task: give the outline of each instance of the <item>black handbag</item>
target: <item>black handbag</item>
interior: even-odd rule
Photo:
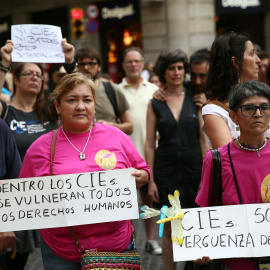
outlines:
[[[221,162],[220,153],[218,149],[212,149],[211,152],[212,152],[213,162],[212,186],[212,205],[215,206],[221,206],[222,204],[222,185],[221,166]],[[197,263],[194,266],[193,270],[221,270],[222,268],[221,260],[217,259],[216,259],[211,262],[205,265],[201,265]]]
[[[221,162],[220,153],[218,149],[214,149],[212,150],[211,150],[213,158],[213,166],[212,187],[212,205],[215,206],[222,206],[222,185],[221,166]],[[221,260],[217,259],[215,259],[210,263],[206,265],[202,265],[196,264],[195,265],[193,270],[222,270],[222,265]],[[237,194],[239,199],[239,203],[242,204],[242,202],[239,188],[233,164],[231,157],[230,150],[230,142],[227,146],[230,163],[233,175],[233,178],[236,186]]]

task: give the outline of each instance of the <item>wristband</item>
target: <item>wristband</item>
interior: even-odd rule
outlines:
[[[77,62],[76,64],[75,60],[70,64],[64,64],[64,67],[67,73],[70,74],[74,72],[76,67],[77,67]]]
[[[11,68],[10,66],[9,68],[2,65],[2,63],[0,63],[0,70],[2,70],[2,71],[7,73],[8,72],[12,69]]]

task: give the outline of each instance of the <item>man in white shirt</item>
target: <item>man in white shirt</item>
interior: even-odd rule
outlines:
[[[137,149],[142,157],[145,158],[144,152],[144,148],[146,136],[146,122],[147,106],[150,99],[152,99],[153,94],[158,88],[157,86],[140,77],[144,67],[144,59],[142,50],[136,47],[130,47],[125,50],[123,57],[123,67],[126,76],[119,85],[120,89],[125,96],[129,104],[131,119],[133,123],[133,132],[130,136]],[[145,224],[147,241],[146,244],[146,250],[152,254],[159,255],[162,253],[162,249],[154,239],[153,236],[153,219],[146,219]],[[140,195],[143,203],[151,207],[152,203],[148,196],[148,187],[146,184],[140,191]]]

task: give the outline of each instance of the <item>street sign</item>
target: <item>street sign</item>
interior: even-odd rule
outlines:
[[[88,6],[86,10],[86,12],[87,16],[91,19],[96,19],[98,17],[99,13],[99,9],[96,5],[92,4]]]
[[[87,24],[87,28],[86,26],[87,31],[91,34],[94,34],[98,32],[99,28],[99,24],[97,20],[89,20]]]

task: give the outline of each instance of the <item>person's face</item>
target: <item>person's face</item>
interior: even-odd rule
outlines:
[[[156,85],[160,88],[161,87],[161,83],[158,76],[157,75],[153,75],[149,80],[150,82]]]
[[[90,127],[95,113],[95,105],[91,89],[85,84],[79,84],[72,90],[64,94],[61,98],[60,103],[56,100],[55,105],[57,112],[57,114],[61,115],[62,124],[65,131],[73,133],[79,133],[87,131]]]
[[[230,116],[234,123],[240,127],[240,133],[246,135],[258,135],[263,133],[268,129],[270,116],[262,116],[261,112],[257,109],[254,115],[250,117],[244,116],[243,116],[241,112],[241,108],[238,108],[236,112],[232,111],[230,111]],[[241,105],[252,105],[259,106],[265,104],[269,104],[269,100],[267,98],[259,96],[254,95],[246,99]],[[243,107],[242,110],[244,110]]]
[[[240,78],[240,82],[242,82],[250,80],[257,80],[258,78],[259,68],[260,60],[258,56],[257,56],[255,52],[254,47],[251,41],[247,41],[246,44],[246,49],[243,56],[243,62],[241,68]]]
[[[262,60],[261,61],[259,64],[259,81],[264,82],[266,82],[267,81],[266,76],[266,71],[269,65],[269,60],[270,59],[266,58]]]
[[[142,55],[139,52],[135,51],[131,51],[126,54],[123,64],[123,68],[125,72],[126,77],[130,79],[135,80],[140,78],[144,67],[144,63]]]
[[[168,87],[173,86],[178,86],[183,84],[185,77],[185,71],[183,62],[177,62],[168,66],[165,71],[164,77],[166,81]]]
[[[87,76],[92,78],[95,79],[98,73],[101,69],[101,64],[100,66],[95,58],[91,59],[87,57],[77,61],[78,65],[78,68],[79,72],[83,73]]]
[[[37,76],[42,76],[42,72],[41,70],[36,64],[32,63],[29,63],[25,64],[20,74],[21,74],[18,78],[14,77],[14,82],[16,86],[17,91],[21,91],[25,94],[31,93],[37,95],[40,93],[42,85],[42,80]]]
[[[154,63],[150,61],[149,63],[148,61],[148,66],[147,67],[148,71],[152,72],[154,67]]]
[[[196,63],[191,63],[190,69],[191,77],[191,84],[195,92],[199,93],[203,92],[206,86],[207,78],[209,67],[209,63],[207,62],[202,62],[204,63],[194,64]]]

